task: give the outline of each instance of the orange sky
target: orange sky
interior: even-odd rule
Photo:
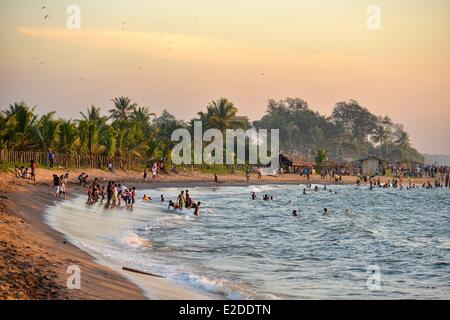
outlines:
[[[66,29],[67,8],[73,1],[1,0],[0,8],[0,106],[4,107],[13,102],[23,100],[38,107],[41,112],[56,110],[60,116],[78,117],[78,112],[94,103],[105,111],[111,106],[110,98],[124,94],[158,112],[165,108],[178,117],[188,120],[211,100],[225,96],[234,102],[242,115],[247,115],[253,120],[263,116],[267,99],[274,98],[299,97],[307,100],[312,108],[324,114],[330,114],[335,102],[354,98],[377,115],[390,115],[393,120],[404,124],[418,150],[429,153],[450,153],[450,42],[450,0],[342,1],[253,0],[239,1],[192,0],[188,1],[162,0],[95,1],[81,0],[77,2],[81,10],[81,30]],[[366,7],[376,3],[381,9],[381,30],[368,30]]]

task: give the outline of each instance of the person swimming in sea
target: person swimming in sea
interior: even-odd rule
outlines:
[[[175,209],[174,210],[178,208],[178,205],[176,204],[171,200],[169,200],[169,203],[167,209],[168,211],[171,207]]]
[[[293,210],[292,215],[292,216],[297,217],[298,216],[297,211],[298,210]]]
[[[303,195],[304,195],[308,194],[306,193],[306,189],[304,187],[303,191]]]
[[[324,208],[324,209],[323,215],[325,215],[323,216],[328,215],[328,209],[326,208]]]
[[[161,195],[160,199],[161,197],[161,202],[165,202],[164,195]]]
[[[253,191],[251,195],[252,199],[252,200],[256,200],[257,198],[255,191],[254,193]]]

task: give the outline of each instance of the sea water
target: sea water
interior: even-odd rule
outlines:
[[[101,204],[87,205],[85,196],[80,196],[48,209],[47,220],[55,229],[65,234],[70,241],[92,254],[109,259],[120,265],[160,275],[174,283],[217,296],[232,299],[373,299],[390,298],[395,299],[450,298],[450,189],[388,189],[347,186],[319,186],[318,192],[303,185],[260,185],[240,187],[227,186],[190,188],[189,193],[194,200],[202,203],[199,217],[194,216],[192,210],[167,210],[168,199],[175,200],[182,188],[171,188],[139,190],[137,202],[132,209],[123,207],[107,209]],[[146,203],[141,200],[144,194],[150,195],[154,200]],[[262,201],[263,194],[273,195],[273,201]],[[377,269],[375,283],[371,279],[374,265]],[[251,200],[251,192],[257,192],[258,200]],[[291,215],[294,209],[300,213],[296,218]],[[323,215],[323,208],[328,208],[329,215]],[[167,202],[159,202],[161,193]]]

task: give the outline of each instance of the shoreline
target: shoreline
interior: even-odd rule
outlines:
[[[145,299],[154,300],[180,300],[182,299],[197,300],[224,299],[221,296],[213,294],[207,294],[179,284],[173,283],[163,277],[147,273],[143,271],[131,268],[125,264],[123,264],[116,260],[103,255],[90,249],[89,246],[77,245],[82,239],[71,239],[70,235],[58,230],[58,226],[51,223],[54,212],[49,212],[50,206],[45,210],[44,217],[45,223],[54,230],[61,233],[66,239],[78,249],[88,254],[92,258],[94,262],[117,273],[140,289]],[[84,195],[78,193],[73,193],[73,197],[80,197],[84,199]],[[77,192],[83,187],[77,186]],[[59,204],[56,201],[53,209]],[[130,270],[124,270],[125,267]]]
[[[51,183],[53,173],[61,174],[67,171],[63,169],[38,169],[36,183],[29,180],[18,179],[11,173],[0,173],[0,186],[4,192],[0,196],[0,290],[0,299],[90,299],[121,300],[128,299],[139,300],[148,298],[153,299],[208,299],[221,297],[207,296],[167,282],[166,280],[123,271],[120,266],[108,263],[70,243],[63,234],[53,229],[45,220],[45,210],[63,200],[55,200]],[[99,177],[100,183],[110,180],[125,182],[130,186],[135,186],[140,189],[148,189],[170,187],[190,188],[188,187],[237,186],[277,184],[290,184],[295,185],[308,183],[334,185],[329,179],[315,179],[307,180],[296,175],[287,175],[280,177],[266,177],[257,181],[255,174],[248,183],[243,175],[219,175],[219,184],[214,183],[211,174],[182,174],[174,176],[160,177],[154,180],[142,181],[141,174],[136,172],[111,173],[95,169],[84,170],[91,177]],[[82,290],[69,290],[66,285],[67,277],[71,275],[65,272],[72,263],[81,266],[82,280]],[[76,183],[76,178],[82,170],[69,171],[70,177],[67,190],[69,199],[74,194],[81,195],[85,193],[85,189]],[[354,184],[356,177],[343,177],[342,185]],[[413,179],[414,184],[432,179]],[[382,182],[393,178],[382,177]]]
[[[91,300],[106,299],[141,300],[145,298],[140,289],[115,271],[109,269],[95,262],[92,256],[67,241],[64,235],[58,232],[45,223],[44,213],[47,207],[52,206],[55,202],[52,198],[52,191],[50,187],[44,188],[40,187],[39,193],[32,191],[30,186],[19,183],[15,183],[12,192],[7,192],[2,201],[0,217],[2,231],[0,236],[1,256],[0,263],[1,267],[0,288],[2,293],[0,299],[48,300],[59,299]],[[80,266],[82,279],[81,290],[69,290],[66,285],[67,279],[70,275],[66,272],[68,267],[75,264]],[[5,186],[4,174],[0,185]]]

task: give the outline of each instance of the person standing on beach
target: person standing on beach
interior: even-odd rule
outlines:
[[[152,167],[152,178],[155,179],[158,172],[158,166],[156,162],[155,162]]]
[[[250,176],[250,172],[248,168],[246,168],[246,178],[247,184],[249,182]]]
[[[216,183],[217,185],[218,181],[218,177],[216,173],[214,173],[214,183]]]
[[[55,159],[55,154],[51,151],[49,151],[48,155],[48,159],[50,163],[49,165],[51,169],[52,168],[54,167]]]
[[[147,175],[147,168],[144,169],[143,177],[144,181],[146,181],[148,173]]]
[[[36,172],[37,164],[35,160],[31,160],[30,164],[31,172],[31,181],[32,179],[35,183],[36,180],[35,175],[36,177]]]

